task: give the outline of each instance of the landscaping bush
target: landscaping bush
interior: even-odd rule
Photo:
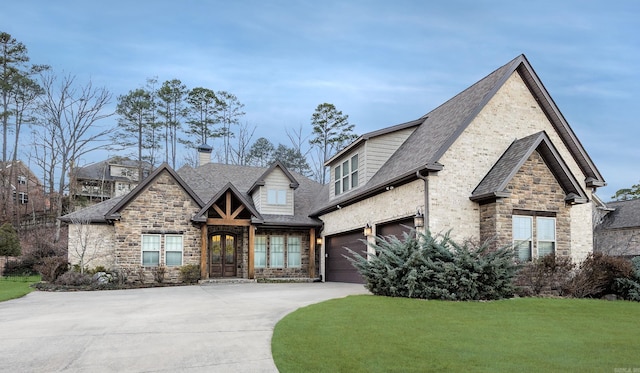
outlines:
[[[35,267],[43,264],[44,258],[60,256],[59,252],[52,246],[48,245],[44,245],[34,249],[28,253],[24,253],[21,257],[13,261],[8,261],[5,265],[4,275],[9,276],[36,275],[40,272]]]
[[[36,264],[34,267],[41,275],[43,281],[52,282],[56,280],[57,278],[68,270],[68,263],[66,257],[54,256],[44,258],[40,264]]]
[[[196,283],[200,278],[200,266],[195,264],[190,264],[184,265],[180,268],[180,278],[181,282],[191,284]]]
[[[366,280],[366,286],[373,294],[386,296],[431,299],[454,300],[473,300],[498,299],[512,296],[514,288],[512,282],[516,268],[513,258],[513,251],[510,247],[491,249],[488,242],[478,246],[472,246],[469,242],[460,245],[451,240],[448,234],[443,236],[433,236],[428,232],[424,234],[412,231],[404,234],[402,241],[394,236],[384,238],[378,237],[371,247],[375,249],[376,255],[369,259],[347,248],[352,257],[347,257]]]
[[[517,288],[518,295],[522,296],[539,295],[544,292],[552,293],[556,295],[562,295],[572,277],[575,266],[570,257],[556,257],[553,253],[523,264],[522,263],[518,270],[514,281]]]
[[[640,256],[632,259],[633,270],[632,275],[628,278],[617,278],[615,281],[615,285],[619,295],[625,299],[635,301],[640,301]]]
[[[74,271],[68,271],[63,274],[56,279],[55,284],[59,285],[68,286],[84,286],[92,284],[92,276],[88,274]]]
[[[600,298],[606,295],[611,294],[619,295],[624,297],[624,290],[620,288],[618,279],[633,279],[634,273],[634,266],[630,261],[623,258],[610,256],[602,253],[591,253],[581,264],[575,275],[567,285],[567,291],[569,295],[578,298]]]

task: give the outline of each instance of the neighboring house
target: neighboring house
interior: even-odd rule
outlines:
[[[167,265],[171,279],[177,278],[177,268],[183,264],[199,264],[203,278],[228,276],[246,278],[290,277],[321,278],[327,281],[361,282],[362,278],[344,256],[346,247],[362,252],[368,250],[362,239],[372,240],[373,236],[400,235],[412,227],[417,211],[424,222],[424,227],[435,233],[448,233],[456,240],[482,241],[492,239],[495,245],[516,245],[519,258],[526,261],[552,252],[579,261],[593,251],[593,192],[606,183],[525,57],[521,55],[427,114],[415,120],[365,134],[327,161],[331,176],[330,184],[322,185],[288,171],[279,162],[267,169],[209,164],[195,168],[185,167],[176,172],[166,165],[158,169],[129,194],[62,217],[66,221],[91,223],[94,230],[102,230],[105,252],[111,250],[113,264],[151,273],[157,265]],[[69,235],[70,247],[79,240],[71,225]]]
[[[594,251],[602,252],[610,255],[621,256],[631,258],[631,257],[640,256],[640,199],[633,199],[629,200],[610,202],[606,203],[605,215],[601,219],[595,230]]]
[[[2,178],[8,180],[6,187],[2,187],[2,196],[3,200],[2,207],[3,216],[8,219],[14,219],[18,217],[24,221],[28,215],[32,220],[41,218],[50,212],[50,203],[49,199],[44,192],[44,187],[42,183],[30,169],[27,165],[20,161],[12,162],[0,163],[0,173],[2,173]]]
[[[134,189],[139,182],[138,162],[125,157],[113,157],[103,161],[90,164],[86,166],[74,168],[70,174],[71,178],[71,193],[76,198],[85,198],[90,201],[95,201],[99,202],[107,199],[124,195]],[[152,167],[148,162],[142,162],[143,178],[149,175]]]

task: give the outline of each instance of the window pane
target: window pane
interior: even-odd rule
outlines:
[[[532,240],[532,218],[525,216],[513,216],[513,240]]]
[[[160,249],[160,235],[142,235],[142,248],[144,251],[155,250],[159,251]]]
[[[351,158],[351,169],[352,171],[356,171],[358,168],[359,167],[358,162],[358,153]]]
[[[289,236],[287,242],[287,267],[301,267],[301,256],[300,237],[294,236]]]
[[[266,240],[266,236],[256,236],[254,246],[254,268],[266,268],[266,255],[267,251]]]
[[[143,266],[158,266],[159,264],[159,251],[143,251],[142,256]]]
[[[358,186],[358,171],[356,171],[351,174],[351,187],[354,188]]]
[[[278,190],[277,193],[277,204],[281,205],[285,205],[286,203],[286,190]]]
[[[515,241],[514,244],[515,250],[517,254],[520,261],[527,261],[531,260],[531,241]]]
[[[178,236],[168,235],[165,238],[165,250],[170,251],[182,251],[182,236]]]
[[[348,176],[349,172],[349,163],[348,161],[344,161],[342,165],[342,176]]]
[[[343,192],[345,192],[349,190],[349,179],[350,178],[347,177],[343,178],[343,182],[342,186],[343,188]]]
[[[555,246],[555,242],[538,242],[538,257],[541,257],[554,253]]]
[[[336,166],[334,172],[334,178],[336,181],[340,179],[341,177],[341,170],[340,166]]]
[[[555,218],[537,218],[537,239],[540,241],[555,241]]]
[[[165,260],[167,266],[178,266],[182,265],[182,251],[166,251],[166,256]]]
[[[284,236],[272,236],[270,239],[270,267],[275,268],[280,268],[284,267]]]

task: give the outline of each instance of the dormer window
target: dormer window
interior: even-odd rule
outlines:
[[[287,192],[286,190],[268,189],[267,194],[267,203],[271,205],[286,205],[286,196]]]
[[[338,195],[358,186],[358,169],[359,165],[358,154],[355,155],[345,161],[340,165],[336,166],[334,170],[334,187],[335,195]]]

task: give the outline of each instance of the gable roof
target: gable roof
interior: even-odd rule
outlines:
[[[587,185],[595,187],[606,185],[604,180],[581,144],[524,55],[520,55],[422,117],[416,120],[422,122],[417,128],[378,171],[363,187],[330,201],[326,198],[313,214],[321,214],[335,209],[336,205],[356,202],[367,196],[385,191],[387,187],[415,180],[418,172],[437,171],[441,169],[440,159],[515,71],[519,72],[531,92],[540,104],[542,109],[587,178]]]
[[[134,188],[131,192],[127,194],[114,205],[105,215],[105,219],[117,219],[120,217],[119,212],[122,208],[129,204],[135,198],[163,172],[167,172],[199,206],[204,205],[202,201],[177,173],[166,163],[164,163],[159,167],[150,175]]]
[[[298,188],[299,184],[293,176],[287,169],[280,161],[276,161],[259,177],[249,189],[247,193],[251,194],[258,186],[263,186],[266,184],[265,180],[268,175],[272,173],[275,168],[280,168],[280,169],[290,181],[290,187],[294,190]]]
[[[241,193],[238,190],[232,183],[229,182],[213,196],[192,219],[193,221],[200,222],[206,222],[207,218],[207,213],[209,209],[216,202],[230,190],[240,201],[250,212],[254,216],[262,222],[262,218],[258,211],[255,209],[250,199],[245,198],[245,196]]]
[[[567,201],[575,203],[587,203],[587,196],[550,140],[545,131],[534,134],[514,141],[473,191],[470,197],[471,201],[481,201],[510,196],[510,192],[507,189],[508,184],[534,151],[538,151],[567,195]]]
[[[74,168],[75,177],[78,179],[101,180],[101,179],[108,180],[129,180],[129,178],[121,176],[111,175],[110,165],[115,165],[125,167],[138,168],[138,162],[125,157],[116,156],[100,162],[92,163],[82,167],[78,167]],[[153,167],[146,161],[142,163],[144,169],[149,170]]]
[[[599,228],[608,229],[640,228],[640,198],[638,199],[634,199],[622,201],[608,202],[606,203],[607,207],[613,209],[613,211],[609,212],[604,218]]]

